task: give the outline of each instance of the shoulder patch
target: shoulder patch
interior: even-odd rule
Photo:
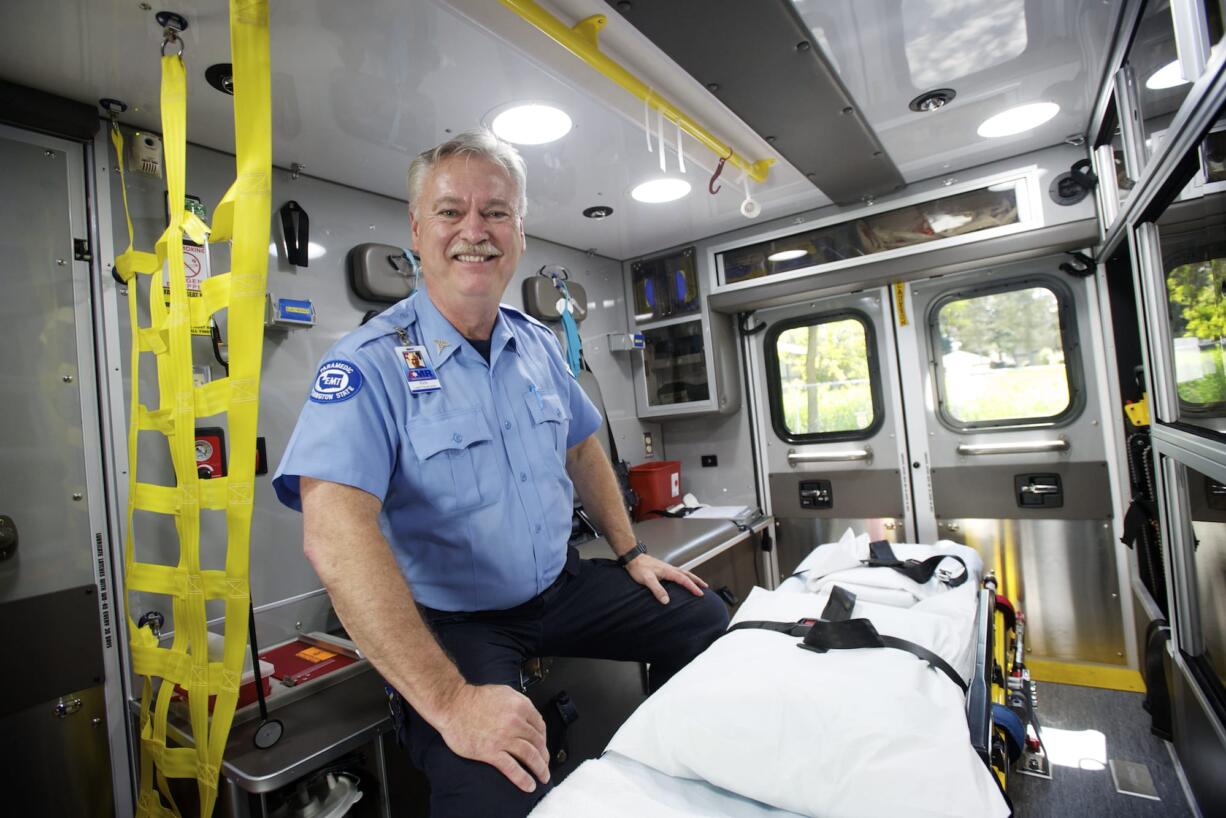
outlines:
[[[310,401],[321,404],[339,403],[349,399],[360,391],[364,382],[363,373],[354,365],[346,360],[329,360],[321,365],[309,396]]]

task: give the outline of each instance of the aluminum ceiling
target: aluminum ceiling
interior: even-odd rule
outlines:
[[[634,184],[658,174],[658,154],[645,150],[641,104],[492,0],[354,0],[271,0],[274,160],[281,167],[300,162],[311,175],[404,199],[404,170],[412,154],[486,118],[493,109],[521,99],[550,101],[571,113],[576,129],[558,143],[521,149],[530,166],[528,234],[622,259],[747,225],[738,210],[745,192],[734,184],[738,171],[728,171],[719,196],[705,193],[714,158],[686,137],[687,176],[695,191],[679,203],[646,206],[628,198]],[[996,65],[969,62],[970,72],[950,82],[960,94],[952,106],[930,115],[913,114],[906,104],[919,89],[914,78],[936,81],[951,57],[924,52],[925,42],[942,39],[936,27],[977,19],[974,8],[997,9],[1013,15],[961,38],[1007,37],[1012,45],[979,48],[981,55],[1017,51],[1017,0],[794,0],[803,19],[822,30],[816,36],[904,177],[911,182],[1043,147],[1084,129],[1119,1],[1089,0],[1024,4],[1026,41],[1018,54]],[[159,29],[152,17],[159,8],[173,9],[190,19],[185,56],[189,73],[189,138],[196,143],[228,151],[232,144],[231,101],[205,84],[204,68],[229,59],[226,5],[220,0],[183,0],[145,9],[135,0],[6,0],[0,13],[0,78],[91,104],[104,95],[123,99],[133,107],[122,120],[142,128],[157,129]],[[602,48],[751,160],[774,155],[770,146],[600,0],[559,0],[548,7],[568,23],[597,12],[609,13],[609,25],[601,34]],[[974,135],[978,121],[999,107],[1042,97],[1060,102],[1062,115],[1033,133],[989,142]],[[795,168],[780,160],[766,183],[751,187],[769,219],[811,209],[828,202]],[[598,222],[582,217],[581,210],[597,203],[613,206],[614,216]],[[736,31],[727,32],[727,48],[738,48]],[[923,66],[910,65],[916,54],[927,54]],[[676,157],[670,148],[669,171],[676,173]],[[912,5],[930,10],[917,18]]]

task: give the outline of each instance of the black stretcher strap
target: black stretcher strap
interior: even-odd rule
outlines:
[[[965,563],[959,556],[948,554],[936,555],[922,561],[912,559],[904,561],[897,559],[889,542],[883,539],[869,543],[870,559],[863,563],[869,567],[889,567],[920,584],[928,582],[937,571],[941,562],[946,559],[953,559],[963,566],[963,571],[958,577],[940,578],[951,588],[955,588],[966,582],[969,572]]]
[[[851,619],[843,622],[815,622],[806,635],[800,647],[820,653],[835,650],[887,647],[905,651],[925,661],[934,668],[942,672],[966,694],[969,686],[942,657],[922,646],[904,639],[878,633],[869,619]]]
[[[969,687],[953,667],[939,655],[918,644],[896,637],[879,634],[869,619],[848,619],[855,602],[855,595],[836,586],[823,613],[823,618],[818,620],[803,619],[798,622],[758,621],[743,621],[729,628],[726,633],[746,629],[768,630],[803,639],[799,647],[819,653],[835,650],[870,648],[892,648],[910,653],[944,674],[957,685],[965,696]]]
[[[928,582],[937,571],[941,563],[946,559],[951,559],[962,565],[963,569],[962,573],[955,577],[940,576],[940,578],[950,589],[958,587],[966,582],[969,576],[969,570],[962,558],[952,554],[935,555],[923,561],[913,559],[905,560],[897,559],[888,541],[880,540],[869,543],[869,559],[861,561],[862,567],[889,567],[920,584]],[[808,573],[813,569],[804,569],[791,574],[788,578],[797,577]]]

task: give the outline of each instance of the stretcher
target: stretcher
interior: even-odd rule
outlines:
[[[1004,789],[1007,770],[1025,748],[1026,718],[1014,719],[1007,682],[1016,673],[1013,610],[998,613],[994,582],[974,550],[952,543],[883,546],[848,531],[839,542],[818,546],[776,591],[755,588],[736,612],[728,632],[645,702],[624,723],[600,758],[585,762],[549,794],[532,813],[533,818],[636,815],[651,818],[810,816],[1008,816],[1011,811]],[[865,633],[878,647],[861,647]]]

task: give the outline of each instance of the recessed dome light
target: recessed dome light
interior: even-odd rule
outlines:
[[[1145,83],[1146,88],[1152,90],[1162,90],[1179,86],[1188,82],[1183,73],[1182,67],[1179,60],[1174,60],[1158,69],[1148,77]]]
[[[796,259],[808,255],[807,250],[796,249],[780,251],[769,255],[768,260],[772,262],[782,262]]]
[[[977,131],[978,135],[985,138],[997,138],[1018,134],[1039,126],[1056,116],[1060,109],[1056,103],[1048,102],[1039,102],[1020,106],[1006,110],[987,119],[979,127]]]
[[[572,129],[572,120],[565,112],[553,106],[536,103],[532,103],[507,108],[496,115],[489,126],[497,136],[508,142],[523,145],[538,145],[555,141],[566,135]]]
[[[635,200],[645,203],[663,203],[677,200],[687,195],[691,189],[690,183],[684,179],[674,178],[660,178],[641,183],[631,191],[631,195]]]

